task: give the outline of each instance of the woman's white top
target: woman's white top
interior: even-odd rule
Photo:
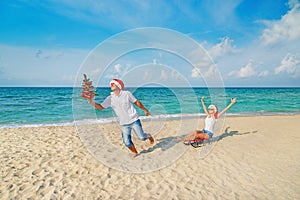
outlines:
[[[211,132],[212,134],[214,131],[213,132],[214,128],[214,127],[216,120],[214,116],[211,117],[207,116],[205,120],[205,127],[204,129]]]

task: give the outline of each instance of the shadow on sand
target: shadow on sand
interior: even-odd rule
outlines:
[[[141,151],[140,154],[144,153],[148,153],[160,148],[163,151],[165,151],[176,145],[176,144],[180,142],[178,139],[178,137],[174,137],[172,136],[170,137],[169,137],[157,139],[157,143],[152,147],[146,150]]]
[[[158,142],[152,147],[146,150],[141,151],[140,154],[147,153],[149,153],[155,150],[160,148],[163,151],[165,151],[171,148],[177,144],[177,143],[181,143],[181,141],[179,139],[187,135],[180,135],[182,136],[178,136],[174,137],[174,136],[163,138],[157,139]],[[240,133],[237,131],[232,131],[228,132],[228,131],[230,127],[225,128],[225,132],[218,136],[214,137],[211,139],[207,141],[204,142],[207,143],[217,142],[224,139],[224,138],[237,135],[243,135],[256,133],[259,131],[250,131],[242,133]]]
[[[259,131],[255,130],[257,131],[250,131],[242,133],[240,133],[237,131],[232,131],[228,132],[228,131],[230,127],[228,127],[226,128],[224,133],[218,136],[214,137],[210,140],[207,142],[217,142],[224,139],[224,138],[236,135],[243,135],[256,133]]]

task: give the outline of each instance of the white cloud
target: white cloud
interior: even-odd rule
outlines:
[[[207,51],[205,52],[204,53],[202,49],[197,49],[197,51],[194,51],[192,55],[194,55],[196,63],[195,67],[191,71],[191,75],[189,75],[193,78],[203,78],[207,79],[208,78],[215,77],[215,78],[219,77],[219,73],[218,68],[220,68],[219,64],[218,66],[214,63],[218,63],[221,61],[228,60],[228,58],[232,64],[232,58],[236,56],[237,53],[241,53],[241,50],[239,50],[232,44],[235,42],[228,37],[223,37],[220,42],[210,47],[206,47]],[[201,55],[202,53],[202,56],[198,56]],[[207,43],[206,46],[208,46]]]
[[[120,73],[121,71],[121,64],[117,64],[114,66],[115,72]]]
[[[210,69],[211,71],[211,66],[214,65],[212,60],[208,52],[203,48],[199,46],[199,48],[197,48],[190,53],[190,60],[193,64],[194,65],[192,70],[190,72],[190,76],[193,78],[200,78],[205,74],[209,73]]]
[[[216,78],[218,77],[218,73],[217,69],[215,65],[211,65],[205,72],[204,70],[203,77],[207,79],[208,78]]]
[[[177,71],[173,70],[171,72],[171,77],[176,78],[174,79],[179,79],[180,77],[180,75]]]
[[[276,67],[274,71],[277,75],[282,73],[286,73],[292,76],[293,77],[298,77],[300,74],[300,61],[296,59],[297,58],[293,55],[289,53],[282,59],[280,66]]]
[[[90,77],[93,78],[91,77],[95,78],[100,74],[101,70],[101,68],[95,68],[97,69],[93,69],[92,71],[87,72]]]
[[[270,75],[269,71],[267,70],[265,70],[261,72],[258,74],[258,77],[266,77]]]
[[[160,77],[160,79],[165,80],[169,79],[168,78],[167,72],[165,70],[161,70]]]
[[[152,62],[155,66],[157,64],[157,60],[155,59],[153,59]]]
[[[196,68],[193,68],[191,72],[191,77],[193,78],[197,78],[201,77],[200,69]]]
[[[128,72],[131,67],[131,65],[130,64],[126,64],[125,67],[121,64],[117,63],[119,64],[115,64],[112,68],[108,70],[104,76],[104,78],[110,79],[117,78],[122,78],[127,72],[128,74]],[[99,73],[98,74],[99,76]]]
[[[210,49],[208,51],[209,55],[214,59],[218,59],[219,58],[227,55],[228,54],[235,53],[239,52],[238,51],[235,46],[231,45],[233,44],[233,40],[232,40],[228,37],[223,37],[225,38],[221,38],[221,42],[217,44]]]
[[[237,71],[233,71],[228,74],[230,76],[234,76],[240,78],[249,78],[258,74],[257,73],[254,69],[253,64],[253,63],[251,60],[246,66],[241,68],[241,69]]]
[[[265,22],[268,27],[268,28],[264,30],[262,35],[261,36],[262,41],[264,45],[271,45],[279,43],[285,41],[292,41],[300,38],[300,6],[299,2],[294,1],[290,1],[290,6],[293,6],[289,12],[281,18],[281,20],[272,22],[268,21]]]
[[[191,77],[194,78],[198,78],[211,79],[213,78],[218,79],[219,77],[219,75],[218,70],[214,64],[211,64],[209,67],[201,69],[194,67],[191,71]]]
[[[289,0],[288,4],[291,9],[297,5],[299,3],[298,0]]]
[[[152,74],[148,71],[150,70],[145,70],[143,76],[143,78],[141,78],[145,81],[148,81],[152,79]]]
[[[238,74],[239,77],[242,78],[246,78],[256,75],[256,73],[251,64],[252,63],[248,63],[245,67],[241,68]]]

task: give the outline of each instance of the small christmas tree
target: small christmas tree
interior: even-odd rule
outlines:
[[[97,95],[95,91],[93,86],[92,85],[92,81],[88,78],[87,78],[86,74],[83,74],[84,78],[82,84],[82,92],[80,96],[84,98],[85,99],[91,99],[95,97]]]

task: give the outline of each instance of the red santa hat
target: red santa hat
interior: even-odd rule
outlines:
[[[119,89],[124,90],[124,85],[123,81],[122,81],[118,79],[113,79],[110,83],[110,84],[114,83]]]
[[[214,117],[217,118],[218,118],[218,107],[215,105],[211,105],[207,108],[209,109],[213,109],[214,111]]]

